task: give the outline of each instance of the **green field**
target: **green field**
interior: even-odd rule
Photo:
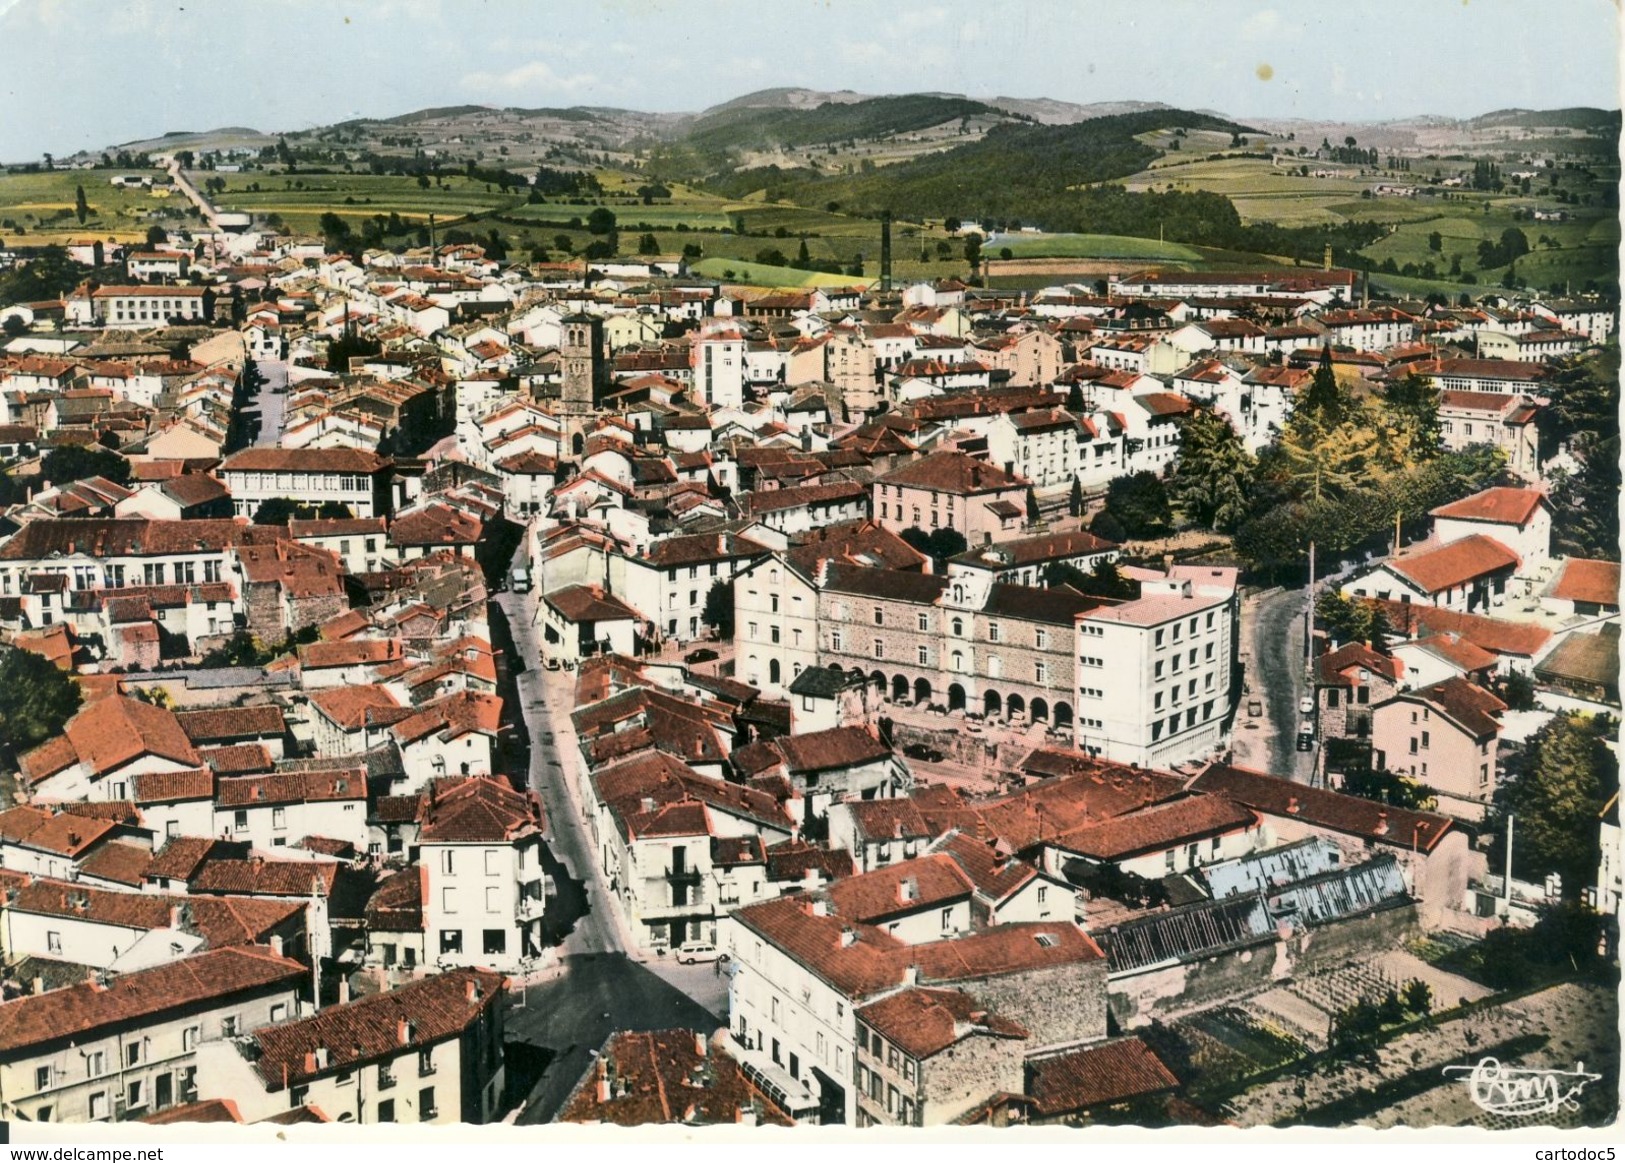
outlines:
[[[1127,178],[1122,184],[1132,191],[1173,188],[1181,191],[1206,190],[1231,198],[1243,222],[1270,222],[1285,226],[1320,225],[1353,217],[1383,220],[1423,216],[1434,211],[1430,203],[1409,199],[1360,199],[1361,191],[1385,179],[1375,175],[1359,178],[1356,169],[1305,158],[1275,167],[1268,158],[1192,156],[1189,144],[1181,152],[1166,154],[1149,168]],[[1289,171],[1305,164],[1312,170],[1334,170],[1346,175],[1326,178],[1306,177]],[[1337,208],[1353,201],[1361,211],[1345,215]],[[1380,213],[1364,212],[1380,206]]]
[[[191,210],[191,205],[179,192],[160,197],[145,189],[126,189],[112,186],[109,179],[116,175],[146,173],[157,175],[162,171],[112,170],[54,171],[46,173],[17,173],[0,175],[0,239],[18,245],[39,245],[65,242],[76,237],[124,242],[142,240],[153,222],[174,221]],[[83,185],[90,214],[82,226],[74,214],[76,187]]]
[[[320,216],[328,211],[346,218],[362,218],[393,212],[413,221],[425,221],[431,212],[443,222],[481,214],[520,200],[460,175],[443,177],[443,184],[420,188],[415,178],[393,175],[353,174],[286,175],[257,172],[216,176],[197,172],[191,175],[200,187],[211,176],[223,178],[227,184],[226,192],[210,196],[218,209],[263,215],[276,214],[293,230],[317,233]]]
[[[707,258],[694,263],[692,269],[696,274],[730,283],[768,287],[796,287],[869,285],[872,279],[838,275],[717,258]]]
[[[1130,236],[1090,234],[1018,234],[1000,237],[987,245],[986,250],[997,258],[1007,248],[1016,259],[1041,258],[1125,259],[1136,261],[1165,261],[1200,264],[1204,256],[1195,248],[1175,243],[1161,243],[1156,240]]]

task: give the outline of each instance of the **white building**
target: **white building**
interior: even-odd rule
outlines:
[[[1133,569],[1126,573],[1142,583],[1140,599],[1084,612],[1077,624],[1078,681],[1076,742],[1080,750],[1119,762],[1164,768],[1210,755],[1224,744],[1224,723],[1235,698],[1231,679],[1239,612],[1235,569],[1203,566],[1173,566],[1165,576]]]

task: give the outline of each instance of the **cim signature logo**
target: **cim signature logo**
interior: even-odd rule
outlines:
[[[1578,1108],[1577,1097],[1588,1083],[1600,1079],[1600,1075],[1586,1072],[1582,1062],[1578,1062],[1572,1071],[1553,1069],[1527,1069],[1505,1066],[1493,1057],[1486,1057],[1473,1066],[1450,1066],[1443,1068],[1446,1075],[1462,1078],[1467,1085],[1473,1102],[1486,1112],[1516,1116],[1526,1116]]]

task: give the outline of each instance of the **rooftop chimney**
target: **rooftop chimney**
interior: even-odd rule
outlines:
[[[1388,821],[1388,814],[1386,809],[1379,809],[1378,816],[1378,822],[1374,832],[1380,836],[1387,835],[1389,830]]]
[[[849,947],[855,943],[858,935],[856,930],[850,927],[844,927],[841,933],[840,942],[840,948],[845,948]]]
[[[708,1043],[704,1034],[697,1031],[695,1033],[695,1047],[697,1055],[702,1058],[708,1057]]]
[[[912,901],[918,898],[918,892],[917,881],[912,877],[907,877],[900,882],[898,887],[899,899],[905,902]]]
[[[413,1027],[411,1022],[403,1019],[398,1022],[397,1031],[398,1043],[403,1046],[410,1045],[413,1037]]]
[[[822,917],[826,917],[830,915],[829,901],[820,898],[811,901],[811,912],[813,916]]]
[[[610,1101],[611,1093],[611,1085],[607,1076],[600,1076],[597,1085],[597,1101],[601,1104],[606,1104]]]
[[[1298,798],[1295,796],[1291,796],[1286,810],[1290,814],[1296,815],[1300,811]]]

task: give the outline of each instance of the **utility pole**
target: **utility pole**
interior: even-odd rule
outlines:
[[[1307,592],[1307,607],[1305,617],[1305,667],[1306,673],[1313,663],[1313,632],[1315,600],[1316,542],[1312,535],[1309,547],[1309,574]],[[1314,497],[1317,503],[1320,498],[1320,469],[1316,468]]]
[[[1505,872],[1503,914],[1503,921],[1509,917],[1512,898],[1512,868],[1513,840],[1515,815],[1509,814],[1507,818]]]

